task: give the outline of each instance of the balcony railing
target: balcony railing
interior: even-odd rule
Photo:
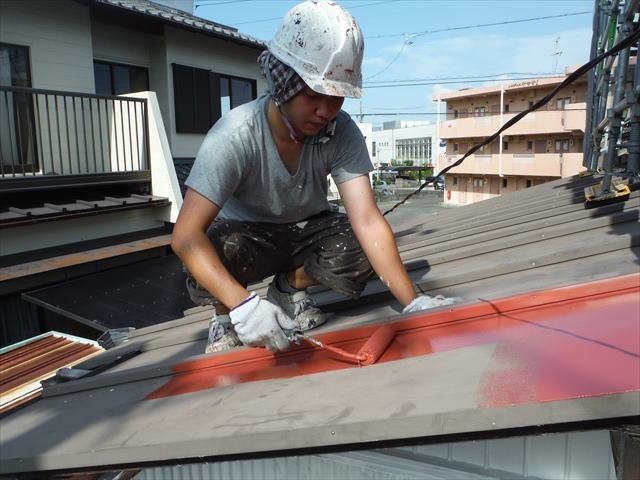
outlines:
[[[145,182],[151,180],[149,156],[148,115],[146,99],[72,93],[25,88],[0,86],[0,192],[106,183]]]
[[[561,153],[514,154],[475,154],[470,156],[460,165],[449,170],[452,174],[467,175],[498,175],[540,177],[554,177],[559,178],[578,174],[582,169],[583,153],[577,152],[567,152]],[[441,161],[441,169],[453,164],[462,156],[458,155],[446,155]]]
[[[586,104],[572,104],[561,110],[547,110],[531,112],[505,131],[504,135],[530,135],[583,134],[585,130]],[[514,117],[517,114],[509,113],[502,116],[496,115],[491,115],[453,119],[442,122],[440,126],[443,138],[451,139],[472,138],[477,138],[489,136]]]

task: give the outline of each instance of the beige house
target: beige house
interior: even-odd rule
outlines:
[[[456,204],[468,204],[557,179],[574,175],[583,169],[583,147],[586,119],[586,104],[587,84],[586,77],[582,77],[558,92],[546,105],[531,112],[504,132],[491,143],[482,147],[468,157],[459,165],[450,169],[446,175],[445,202]],[[506,82],[494,85],[441,94],[436,99],[446,103],[446,114],[438,126],[440,138],[446,142],[446,152],[438,156],[437,170],[441,171],[455,163],[470,149],[497,131],[513,117],[531,107],[555,88],[575,69],[567,68],[563,76]]]
[[[267,44],[230,27],[192,15],[192,1],[182,0],[160,3],[147,0],[0,0],[0,347],[53,330],[92,339],[96,331],[73,331],[78,322],[49,308],[37,309],[23,300],[29,291],[53,287],[81,276],[86,286],[88,273],[100,274],[116,265],[136,265],[131,272],[105,283],[119,290],[118,282],[150,269],[136,263],[143,260],[171,263],[170,234],[182,202],[181,180],[186,177],[199,147],[211,125],[227,110],[258,97],[267,87],[255,60]],[[181,287],[170,303],[176,315],[183,314]],[[139,292],[129,304],[141,304]],[[163,314],[157,310],[149,318],[157,319]],[[98,330],[113,328],[103,324]],[[84,293],[75,298],[90,298]]]

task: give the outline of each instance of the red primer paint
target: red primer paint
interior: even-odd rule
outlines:
[[[376,364],[472,346],[495,344],[494,356],[479,382],[478,402],[481,406],[490,407],[592,396],[640,390],[640,273],[622,277],[533,293],[457,307],[430,313],[420,312],[390,321],[382,343],[389,342],[387,348],[382,350]],[[146,398],[155,399],[240,383],[291,377],[347,368],[358,368],[340,356],[303,343],[281,354],[274,354],[264,349],[250,348],[227,353],[209,355],[175,365],[170,380]],[[316,335],[320,342],[359,355],[381,326],[371,325]],[[394,334],[387,337],[389,330]]]

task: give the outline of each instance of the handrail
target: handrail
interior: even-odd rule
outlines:
[[[150,180],[150,171],[148,136],[148,108],[146,99],[16,87],[0,86],[0,192],[8,189],[33,188],[39,186],[77,184],[80,177],[84,183],[104,183],[105,179],[117,178],[119,182],[131,175],[133,181],[139,181],[141,177]]]

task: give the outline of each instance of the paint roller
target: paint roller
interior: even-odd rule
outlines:
[[[289,339],[297,343],[301,340],[304,340],[320,348],[331,352],[346,360],[355,362],[362,366],[366,366],[374,364],[382,355],[386,350],[394,339],[395,333],[394,329],[388,325],[384,325],[376,330],[355,355],[340,348],[326,344],[311,336],[300,333],[293,333]]]

